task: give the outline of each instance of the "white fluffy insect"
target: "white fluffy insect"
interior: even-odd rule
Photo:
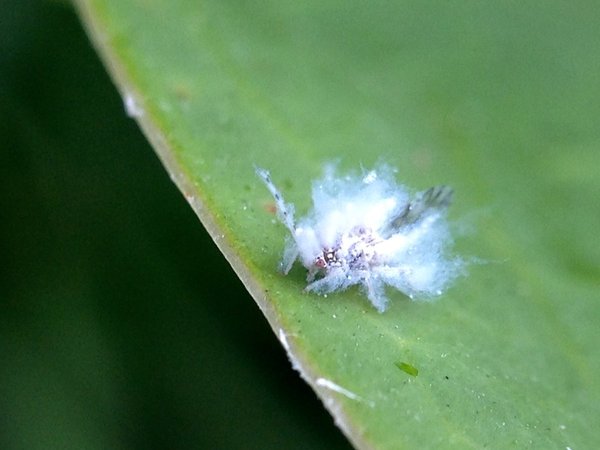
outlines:
[[[436,186],[411,197],[404,187],[396,184],[392,170],[385,165],[360,176],[336,177],[334,166],[327,166],[323,178],[314,182],[312,191],[313,209],[296,223],[294,219],[294,205],[285,202],[267,170],[256,168],[257,174],[264,182],[274,198],[278,217],[290,232],[280,266],[282,273],[287,274],[298,258],[308,271],[306,291],[324,294],[343,290],[353,285],[360,285],[375,308],[380,312],[385,311],[388,301],[385,292],[385,285],[389,285],[412,298],[424,298],[440,295],[449,282],[460,272],[460,260],[447,257],[445,251],[451,240],[445,214],[453,195],[452,188],[445,186]]]

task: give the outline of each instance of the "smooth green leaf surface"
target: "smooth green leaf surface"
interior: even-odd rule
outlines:
[[[261,308],[298,369],[322,399],[345,434],[359,448],[591,448],[600,441],[594,420],[600,413],[598,301],[600,254],[596,228],[600,220],[600,160],[599,9],[594,3],[530,2],[525,5],[463,2],[231,1],[79,0],[77,6],[132,115],[136,117],[173,178]],[[323,298],[302,294],[304,271],[297,266],[286,278],[276,274],[286,230],[273,219],[270,195],[254,174],[254,165],[267,168],[300,213],[308,209],[310,183],[330,160],[339,160],[343,169],[367,168],[382,160],[398,168],[400,181],[419,190],[438,183],[452,184],[457,193],[451,214],[459,234],[458,251],[479,261],[439,301],[418,304],[394,292],[389,310],[379,315],[355,289]]]

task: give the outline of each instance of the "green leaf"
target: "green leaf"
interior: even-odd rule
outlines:
[[[600,246],[597,236],[600,190],[600,109],[598,8],[594,2],[570,8],[561,2],[536,1],[523,4],[456,2],[238,1],[80,0],[75,3],[121,93],[177,185],[255,299],[301,374],[320,396],[342,430],[358,448],[593,448],[600,440],[594,421],[600,414],[599,302]],[[453,186],[457,193],[451,214],[461,235],[457,251],[473,260],[468,274],[437,302],[418,304],[394,292],[389,310],[379,315],[355,289],[323,298],[302,294],[305,272],[297,266],[286,278],[275,273],[286,231],[269,212],[270,195],[254,174],[254,165],[267,168],[300,213],[309,209],[309,184],[330,160],[340,160],[342,168],[368,167],[382,160],[398,168],[400,181],[419,190],[441,183]]]

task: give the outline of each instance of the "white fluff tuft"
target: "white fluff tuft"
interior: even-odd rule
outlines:
[[[308,271],[306,291],[322,294],[343,290],[353,285],[360,285],[375,308],[381,312],[385,311],[388,300],[385,294],[385,285],[389,285],[412,298],[426,298],[438,295],[460,273],[462,264],[459,259],[446,257],[446,248],[452,243],[445,215],[453,190],[445,186],[438,186],[411,196],[403,186],[396,184],[392,170],[385,165],[360,177],[354,176],[336,177],[334,166],[327,166],[323,178],[314,182],[312,191],[313,209],[295,224],[294,217],[294,205],[285,203],[280,192],[272,182],[268,170],[255,169],[275,199],[278,217],[290,232],[281,266],[282,272],[287,273],[298,258]]]

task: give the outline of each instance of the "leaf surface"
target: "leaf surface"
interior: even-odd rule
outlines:
[[[131,114],[136,117],[170,174],[259,305],[296,366],[319,395],[345,434],[358,448],[592,448],[600,439],[590,420],[600,415],[598,300],[600,253],[596,228],[600,220],[600,126],[600,100],[597,7],[567,9],[561,2],[532,2],[520,6],[497,3],[445,2],[232,1],[80,0],[75,3]],[[287,230],[273,217],[271,196],[254,174],[254,166],[266,167],[300,214],[310,208],[310,185],[328,161],[339,160],[341,168],[357,170],[383,161],[398,168],[400,182],[419,190],[438,184],[452,185],[457,195],[451,212],[459,236],[457,251],[473,261],[467,274],[437,302],[412,302],[398,293],[391,293],[392,306],[379,315],[355,289],[324,298],[303,294],[305,271],[296,266],[286,278],[276,272]]]

